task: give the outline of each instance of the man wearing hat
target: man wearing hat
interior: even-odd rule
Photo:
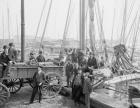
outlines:
[[[3,51],[0,56],[0,64],[2,64],[3,68],[2,67],[2,72],[1,77],[5,76],[4,75],[4,71],[5,72],[8,64],[10,60],[8,56],[8,50],[7,52],[8,49],[6,45],[3,46]]]
[[[45,56],[44,58],[42,50],[39,50],[39,54],[36,59],[38,62],[45,62]]]
[[[36,65],[34,66],[38,65],[38,63],[35,57],[33,52],[30,52],[30,55],[28,63],[30,65]]]
[[[94,54],[90,53],[90,55],[87,62],[88,67],[94,67],[92,68],[96,69],[98,68],[97,64],[97,61]]]
[[[45,74],[42,70],[41,68],[43,67],[39,66],[38,67],[38,71],[36,72],[35,73],[33,77],[33,89],[30,101],[30,104],[33,103],[35,96],[38,91],[39,95],[39,104],[41,101],[42,93],[41,92],[41,88],[43,84],[45,81]]]

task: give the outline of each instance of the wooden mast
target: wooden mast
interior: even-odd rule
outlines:
[[[136,29],[134,35],[133,43],[132,44],[132,48],[131,61],[133,61],[133,57],[136,44],[137,38],[138,34],[139,36],[139,31],[140,19],[140,15],[138,18],[138,24],[136,25]]]
[[[25,44],[25,25],[24,12],[24,0],[21,0],[21,62],[23,62],[25,58],[25,54],[24,50]]]
[[[2,16],[2,20],[3,28],[3,42],[4,40],[4,16]]]
[[[7,8],[7,12],[8,20],[8,30],[9,40],[11,38],[10,35],[10,26],[9,13],[9,8]]]
[[[124,15],[123,16],[123,23],[122,27],[121,36],[120,43],[123,44],[124,44],[125,39],[124,41],[124,39],[126,34],[126,22],[127,10],[127,0],[125,0]]]
[[[41,14],[38,25],[37,24],[37,28],[35,36],[35,42],[38,34],[38,33],[41,22],[43,14],[44,11],[47,3],[47,0],[45,0],[44,3],[41,13]]]
[[[90,42],[90,46],[93,53],[95,53],[95,33],[94,20],[94,10],[95,0],[89,0],[88,2],[90,10],[89,8],[90,15],[89,20],[89,32]]]
[[[67,14],[66,19],[65,26],[63,34],[63,38],[61,46],[61,52],[60,50],[61,54],[63,52],[65,47],[64,48],[65,45],[66,37],[68,29],[69,23],[70,12],[71,6],[71,0],[70,0]]]
[[[17,40],[15,41],[19,42],[19,32],[18,23],[18,19],[16,17],[16,21],[17,31]]]
[[[79,33],[80,37],[80,48],[81,50],[85,50],[85,0],[80,0],[80,4],[79,2],[80,6],[80,13],[79,18],[80,16],[79,20],[80,18],[79,27],[79,31],[80,35]]]

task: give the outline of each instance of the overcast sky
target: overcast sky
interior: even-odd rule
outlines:
[[[123,15],[124,3],[125,0],[98,0],[100,4],[100,9],[103,16],[103,26],[106,40],[107,39],[111,39],[112,31],[113,21],[114,11],[115,13],[115,17],[114,22],[115,20],[114,26],[113,39],[117,39],[120,35],[122,24]],[[4,29],[4,38],[8,38],[8,23],[7,11],[9,7],[9,9],[10,31],[11,37],[16,38],[15,34],[16,35],[20,35],[20,0],[0,0],[0,38],[3,38],[3,27]],[[65,25],[68,8],[69,2],[71,0],[52,0],[52,5],[47,27],[46,29],[45,38],[54,39],[62,39]],[[44,0],[25,0],[25,34],[34,38],[41,13],[42,7],[43,9]],[[79,0],[72,0],[71,11],[71,16],[70,25],[68,31],[67,37],[70,38],[78,39],[79,25]],[[140,4],[140,0],[132,0],[128,0],[127,13],[127,20],[130,17],[127,27],[126,34],[127,34],[138,9],[138,7]],[[39,30],[38,37],[41,37],[43,32],[44,25],[47,14],[50,1],[51,0],[47,0],[47,4],[42,18]],[[133,1],[135,1],[131,16],[129,16],[129,12],[129,10]],[[98,40],[98,30],[97,30],[96,31],[96,37]],[[97,29],[97,25],[96,21],[95,24],[95,28]],[[86,9],[89,7],[85,6],[87,7]]]

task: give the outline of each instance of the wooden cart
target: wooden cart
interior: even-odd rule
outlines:
[[[8,70],[7,75],[0,79],[0,106],[4,104],[8,99],[10,97],[10,93],[14,93],[18,92],[23,85],[23,84],[28,83],[32,88],[32,78],[34,74],[37,70],[37,66],[35,65],[28,65],[25,63],[17,63],[19,64],[12,65],[8,67]],[[63,67],[59,66],[51,65],[44,63],[39,64],[43,67],[42,69],[45,73],[45,82],[42,89],[43,97],[48,98],[52,98],[56,96],[60,92],[62,85]],[[2,69],[2,65],[0,68],[1,69]]]

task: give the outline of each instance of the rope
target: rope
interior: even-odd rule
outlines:
[[[47,3],[47,0],[45,0],[44,3],[41,14],[37,28],[35,36],[35,40],[36,40],[38,32],[40,25],[43,14],[45,8]]]
[[[69,23],[70,12],[71,6],[71,0],[70,0],[68,9],[68,13],[67,14],[65,26],[63,36],[63,40],[61,44],[61,50],[60,53],[63,49],[63,46],[66,39],[67,27],[68,29]]]
[[[41,40],[40,47],[42,46],[42,42],[44,38],[45,33],[48,22],[49,17],[52,5],[52,0],[50,2],[48,13],[47,16],[45,23],[45,26],[43,32]]]

